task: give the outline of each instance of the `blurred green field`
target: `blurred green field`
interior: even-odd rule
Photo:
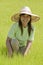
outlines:
[[[43,65],[43,0],[20,0],[22,1],[18,0],[0,0],[0,65]],[[12,15],[17,12],[19,11],[22,6],[29,6],[31,8],[32,12],[39,15],[40,17],[40,21],[39,21],[35,23],[32,24],[35,26],[35,39],[28,54],[28,55],[24,57],[19,54],[19,55],[14,54],[13,58],[8,58],[8,56],[6,54],[7,51],[6,46],[6,39],[8,32],[10,28],[13,23],[11,20],[11,15]]]

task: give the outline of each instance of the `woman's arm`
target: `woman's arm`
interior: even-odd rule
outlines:
[[[27,41],[27,43],[24,53],[25,56],[27,54],[31,46],[32,42],[33,41]]]
[[[12,51],[11,42],[11,38],[7,37],[6,44],[6,46],[8,50],[8,55],[11,56],[12,56]]]
[[[32,29],[33,29],[30,34],[29,39],[27,42],[26,48],[24,54],[25,56],[29,50],[29,49],[31,46],[32,42],[34,39],[34,34],[35,30],[33,26],[32,25]]]

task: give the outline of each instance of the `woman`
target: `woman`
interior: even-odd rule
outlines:
[[[40,19],[38,15],[32,14],[32,13],[29,7],[23,7],[20,11],[20,12],[16,14],[11,17],[11,20],[15,22],[12,26],[9,32],[7,37],[6,44],[8,51],[9,56],[13,56],[12,55],[14,51],[19,52],[20,51],[23,55],[27,55],[28,52],[30,47],[31,47],[32,42],[34,39],[34,28],[32,24],[32,22],[37,21]]]

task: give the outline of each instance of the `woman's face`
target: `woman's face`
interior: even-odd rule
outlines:
[[[22,14],[20,18],[21,18],[21,20],[23,27],[26,27],[28,23],[30,20],[30,16],[26,14]]]

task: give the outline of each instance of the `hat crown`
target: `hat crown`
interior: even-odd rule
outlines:
[[[23,7],[20,11],[20,13],[24,13],[22,12],[28,13],[32,13],[29,7]]]

